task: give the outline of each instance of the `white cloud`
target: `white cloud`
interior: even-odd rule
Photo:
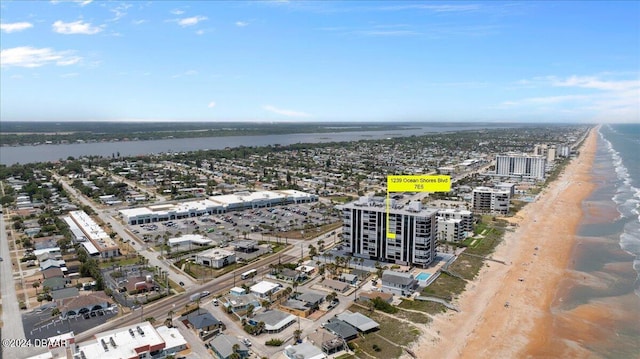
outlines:
[[[191,17],[187,18],[180,19],[176,22],[181,26],[184,27],[197,25],[199,22],[207,20],[207,17],[198,15],[198,16]]]
[[[285,116],[290,117],[311,117],[311,115],[307,113],[299,111],[292,110],[286,109],[281,109],[271,105],[265,105],[267,106],[263,106],[263,109],[276,114]]]
[[[66,66],[76,64],[80,62],[82,58],[77,56],[73,56],[71,51],[56,51],[50,48],[35,48],[28,46],[12,48],[0,51],[0,66],[5,67],[24,67],[31,68],[40,67],[49,64],[54,64],[60,66]]]
[[[15,23],[0,23],[0,30],[7,33],[17,32],[25,30],[33,27],[32,23],[26,22],[17,22]]]
[[[503,109],[521,107],[536,107],[543,110],[564,113],[576,114],[588,120],[607,122],[638,122],[640,118],[640,79],[637,74],[630,75],[636,78],[630,78],[627,73],[625,78],[618,78],[614,79],[608,73],[589,76],[577,76],[559,77],[555,76],[537,77],[518,81],[517,84],[530,88],[551,89],[555,91],[561,88],[571,89],[580,93],[563,95],[526,98],[514,101],[506,101],[495,108]]]
[[[209,101],[208,108],[214,108],[216,106],[216,102],[212,101],[210,103]]]
[[[134,20],[133,19],[132,24],[136,25],[140,25],[147,22],[147,20],[143,19],[139,19],[141,20]]]
[[[102,27],[92,26],[90,23],[80,20],[73,22],[66,23],[62,21],[58,20],[52,26],[54,32],[62,34],[82,34],[91,35],[96,34],[102,31]]]
[[[236,26],[241,27],[245,27],[249,25],[249,23],[247,22],[241,21],[237,21],[235,24]]]
[[[173,9],[175,10],[171,10],[170,13],[174,15],[181,15],[185,13],[185,11],[183,10],[177,9]]]
[[[197,30],[195,33],[198,35],[203,35],[205,32],[205,30],[199,29],[201,30]]]
[[[514,101],[506,101],[501,104],[502,107],[511,107],[533,105],[542,105],[559,104],[569,102],[581,101],[590,99],[591,96],[587,95],[561,95],[559,96],[552,96],[534,97],[526,98]]]
[[[76,77],[80,74],[79,73],[74,73],[76,72],[72,73],[68,73],[62,74],[59,76],[62,78],[69,78]]]
[[[79,6],[83,7],[93,2],[93,0],[67,0],[67,1],[78,4]],[[62,0],[51,0],[50,3],[56,5],[62,2],[66,2]]]
[[[571,76],[565,79],[558,79],[552,76],[551,78],[553,86],[562,87],[574,87],[594,89],[606,91],[623,91],[633,89],[640,89],[640,80],[609,80],[609,81],[600,79],[595,76]]]
[[[130,4],[123,3],[111,8],[108,10],[114,14],[114,18],[108,20],[106,21],[113,22],[117,21],[127,15],[127,10],[133,6]]]

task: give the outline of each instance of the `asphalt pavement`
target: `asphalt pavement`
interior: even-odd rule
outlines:
[[[4,218],[5,214],[0,214],[0,256],[2,260],[0,263],[0,287],[2,295],[2,324],[1,335],[2,339],[25,339],[25,335],[20,314],[19,306],[16,294],[13,276],[12,263],[9,247],[7,233],[5,228],[6,224]],[[37,352],[37,349],[25,348],[6,347],[2,346],[0,358],[21,358],[29,356]]]

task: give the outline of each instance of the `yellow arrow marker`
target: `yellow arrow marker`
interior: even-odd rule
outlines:
[[[442,175],[389,175],[387,178],[387,202],[386,206],[387,218],[387,238],[392,239],[396,238],[395,233],[390,233],[389,229],[390,219],[390,202],[389,193],[394,192],[449,192],[451,189],[451,180],[450,176]]]

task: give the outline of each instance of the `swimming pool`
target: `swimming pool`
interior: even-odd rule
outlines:
[[[419,281],[424,281],[428,280],[431,275],[431,274],[426,272],[422,272],[416,276],[416,279]]]

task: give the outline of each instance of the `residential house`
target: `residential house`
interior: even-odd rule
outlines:
[[[249,356],[249,350],[244,343],[240,342],[236,337],[223,334],[217,336],[209,342],[209,346],[215,354],[217,358],[222,359],[230,359],[234,353],[237,353],[241,359],[248,358]]]
[[[381,290],[387,293],[391,293],[402,296],[411,295],[409,294],[413,293],[417,286],[417,281],[412,274],[408,273],[397,272],[390,270],[384,270],[382,277],[382,285]]]

